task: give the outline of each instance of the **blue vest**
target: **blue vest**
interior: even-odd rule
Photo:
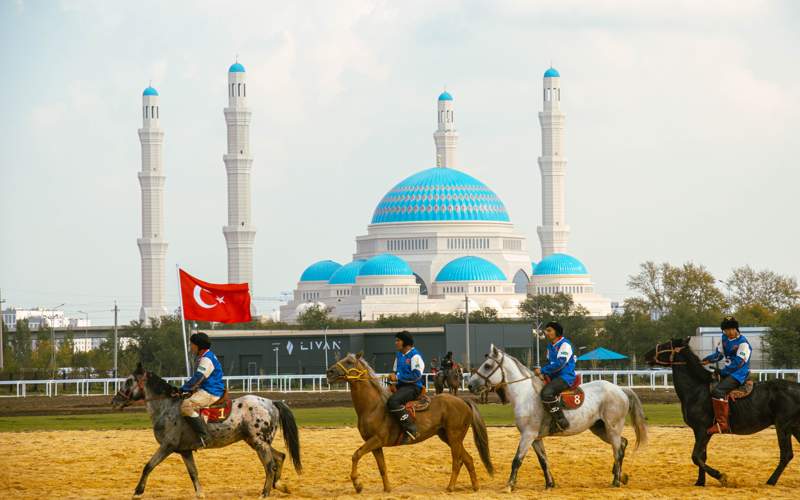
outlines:
[[[214,369],[210,375],[202,382],[200,388],[205,391],[213,395],[221,397],[224,393],[225,389],[225,384],[223,380],[223,372],[221,364],[215,355],[211,350],[207,350],[202,357],[210,359],[214,367]]]
[[[562,378],[566,383],[570,385],[575,381],[576,375],[575,371],[576,357],[572,348],[572,345],[568,339],[563,337],[554,344],[548,343],[547,348],[547,355],[548,363],[541,368],[541,372],[548,376],[552,379],[558,377]],[[565,344],[568,348],[568,356],[559,357],[559,352]]]
[[[724,333],[722,336],[722,353],[717,347],[716,351],[704,359],[714,362],[725,359],[725,367],[720,372],[721,377],[732,376],[741,384],[748,379],[750,371],[750,360],[752,353],[752,349],[746,338],[740,334],[737,338],[730,340]],[[737,356],[741,345],[745,345],[748,352],[746,358]]]
[[[416,355],[422,356],[420,352],[415,348],[412,348],[408,353],[404,354],[398,350],[396,353],[396,373],[399,384],[413,384],[420,388],[422,388],[424,384],[424,380],[419,370],[412,370],[411,365],[412,358]]]

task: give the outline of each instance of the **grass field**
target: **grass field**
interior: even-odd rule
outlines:
[[[80,415],[0,417],[0,432],[12,432],[54,430],[108,430],[143,429],[151,427],[150,420],[145,412],[126,412]],[[293,408],[299,427],[338,427],[355,426],[356,417],[352,407],[329,407],[327,408]],[[650,425],[682,425],[680,406],[676,404],[644,404],[644,410]],[[498,426],[513,425],[513,409],[508,405],[480,405],[481,412],[488,426]]]

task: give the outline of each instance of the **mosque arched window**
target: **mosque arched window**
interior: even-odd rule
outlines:
[[[153,106],[151,106],[150,112],[151,118],[154,118],[155,116],[154,109],[156,108]]]
[[[159,117],[159,107],[154,108],[156,109],[156,119],[160,118]]]
[[[243,95],[245,98],[246,96],[246,83],[244,83],[243,85],[242,83]]]
[[[144,106],[143,111],[143,115],[146,120],[148,116],[148,107],[146,106]]]

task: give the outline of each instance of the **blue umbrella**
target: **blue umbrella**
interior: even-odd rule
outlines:
[[[586,361],[615,360],[626,359],[629,357],[601,347],[584,354],[576,359],[579,361]]]

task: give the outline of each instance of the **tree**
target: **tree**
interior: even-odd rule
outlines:
[[[769,270],[756,271],[749,266],[734,268],[731,275],[725,283],[729,294],[729,299],[734,311],[754,306],[758,306],[769,311],[774,312],[800,304],[800,290],[796,279],[792,277],[781,275]]]
[[[330,310],[326,307],[319,304],[313,304],[298,315],[297,320],[298,323],[307,328],[323,328],[327,326],[331,323],[331,319],[329,316]]]
[[[552,295],[529,295],[520,306],[520,311],[525,319],[532,322],[538,328],[543,328],[546,323],[553,321],[557,321],[563,326],[565,333],[571,340],[576,349],[580,347],[591,347],[595,345],[595,337],[597,332],[587,310],[582,305],[576,305],[570,295],[562,293],[557,293]]]
[[[696,265],[690,262],[679,266],[674,266],[668,263],[656,264],[651,260],[640,265],[640,273],[629,276],[628,283],[629,288],[640,293],[642,297],[630,299],[625,303],[638,310],[647,309],[658,317],[669,313],[676,308],[682,308],[697,312],[713,311],[719,314],[727,308],[725,297],[716,285],[716,278],[701,265]]]
[[[785,309],[779,312],[765,339],[767,343],[766,350],[771,360],[776,367],[793,368],[800,366],[800,306],[796,306],[789,309]]]
[[[133,321],[127,331],[134,341],[136,346],[128,346],[138,355],[138,359],[145,367],[161,376],[180,376],[185,375],[184,346],[185,339],[183,334],[181,321],[178,316],[163,316],[150,325],[146,325],[139,321]],[[113,362],[109,355],[114,347],[108,342],[104,342],[99,350],[105,353],[101,359],[95,360],[104,362],[102,366],[94,366],[100,370],[111,370]],[[120,365],[120,375],[126,373]]]

